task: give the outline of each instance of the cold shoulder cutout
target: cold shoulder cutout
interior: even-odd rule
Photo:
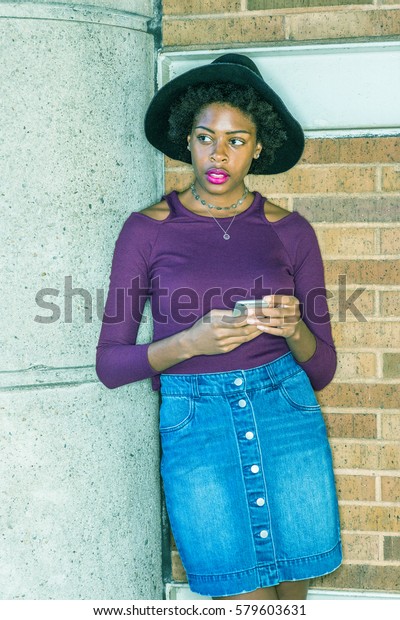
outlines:
[[[293,213],[271,202],[267,199],[264,204],[264,215],[267,221],[271,223],[277,222],[289,216]]]
[[[155,220],[162,221],[168,218],[170,214],[170,209],[166,200],[163,200],[158,203],[156,203],[138,212],[140,214]]]

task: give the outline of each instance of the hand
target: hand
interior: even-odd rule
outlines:
[[[212,355],[225,353],[233,350],[242,344],[250,341],[257,337],[262,333],[257,326],[248,325],[247,316],[239,317],[234,317],[232,310],[226,310],[214,309],[202,317],[187,331],[186,335],[189,340],[189,345],[193,355]]]
[[[253,309],[249,309],[247,313],[247,323],[256,327],[262,332],[286,338],[291,338],[296,335],[301,320],[299,304],[299,300],[293,296],[283,295],[271,295],[263,297],[263,301],[268,303],[268,307],[264,307],[257,310],[257,314]]]

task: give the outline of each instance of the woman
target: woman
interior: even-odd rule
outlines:
[[[162,445],[161,471],[172,530],[192,591],[215,598],[250,599],[306,599],[309,579],[335,570],[341,562],[339,522],[330,451],[323,419],[312,388],[321,389],[331,381],[337,365],[325,295],[323,269],[315,234],[305,218],[276,206],[258,192],[249,192],[244,183],[247,173],[269,175],[289,170],[300,158],[305,143],[302,129],[273,90],[264,81],[254,62],[242,55],[226,54],[205,67],[195,68],[165,85],[153,99],[146,114],[145,129],[149,143],[174,159],[192,163],[195,181],[183,192],[172,191],[158,203],[127,218],[116,244],[104,319],[97,352],[97,374],[110,389],[151,376],[154,390],[161,387],[160,429]],[[149,344],[134,344],[145,301],[151,297],[155,339]],[[263,308],[239,314],[233,310],[236,300],[264,300]]]

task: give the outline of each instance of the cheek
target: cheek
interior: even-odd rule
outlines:
[[[251,165],[253,161],[253,157],[254,151],[249,151],[246,155],[246,156],[242,158],[242,167],[245,168],[249,168]]]
[[[205,153],[206,149],[201,149],[194,147],[192,142],[192,144],[191,153],[192,163],[195,167],[196,163],[200,165],[205,162],[208,158],[208,156],[206,152]]]

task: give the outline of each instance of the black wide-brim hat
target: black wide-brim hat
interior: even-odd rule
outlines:
[[[182,96],[189,87],[201,84],[224,83],[233,83],[239,86],[252,86],[259,95],[272,106],[282,121],[287,137],[282,146],[275,151],[274,161],[270,163],[262,162],[262,152],[255,174],[275,174],[287,171],[297,163],[304,151],[304,133],[301,126],[289,111],[281,99],[265,81],[254,62],[246,56],[232,53],[221,56],[214,60],[211,64],[194,68],[175,78],[162,87],[153,98],[148,108],[145,118],[145,133],[148,140],[156,149],[173,159],[191,164],[191,154],[176,143],[170,140],[168,136],[170,111],[173,104]],[[269,145],[263,145],[266,150]]]

